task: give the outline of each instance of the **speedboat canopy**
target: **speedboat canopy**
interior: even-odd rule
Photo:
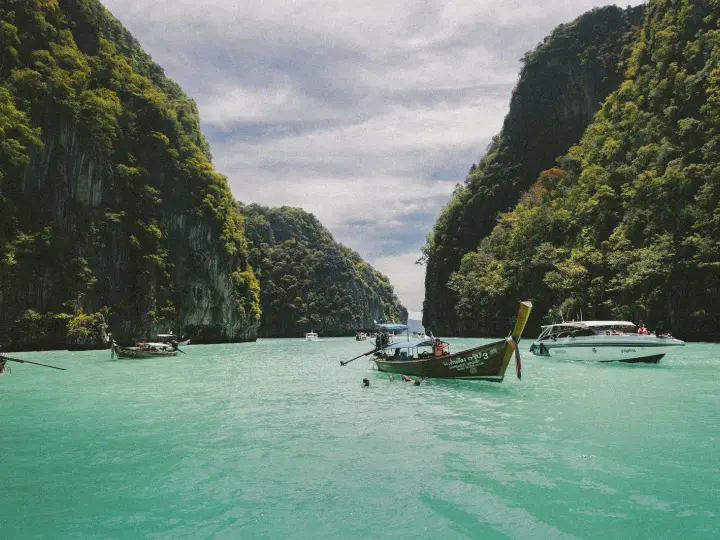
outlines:
[[[407,330],[408,326],[407,325],[399,324],[380,324],[376,323],[376,326],[380,329],[388,331]]]

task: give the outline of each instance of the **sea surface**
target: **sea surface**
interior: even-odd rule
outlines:
[[[625,538],[680,539],[720,537],[720,345],[695,343],[669,355],[658,365],[588,364],[535,358],[527,352],[531,340],[522,341],[523,377],[518,381],[511,365],[503,384],[475,381],[432,381],[417,387],[372,370],[365,358],[340,368],[339,363],[371,349],[371,343],[339,338],[314,342],[263,339],[251,344],[189,346],[176,358],[156,360],[111,360],[109,351],[18,353],[9,356],[65,367],[67,372],[11,362],[12,374],[0,377],[0,537],[4,540],[42,538],[190,539],[313,538]],[[450,339],[454,351],[489,340]],[[372,380],[369,389],[361,386],[363,376]]]

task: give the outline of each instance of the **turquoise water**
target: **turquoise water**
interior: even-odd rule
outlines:
[[[692,343],[655,366],[575,363],[533,358],[527,351],[529,340],[523,341],[523,380],[516,380],[513,369],[503,384],[463,381],[432,381],[419,387],[391,381],[361,359],[341,368],[338,363],[372,347],[349,338],[310,343],[299,340],[261,340],[254,344],[191,346],[176,358],[157,360],[111,360],[109,351],[17,353],[15,357],[67,367],[65,372],[12,363],[12,375],[0,377],[0,538],[414,538],[717,538],[720,534],[720,345]],[[455,351],[484,340],[450,340]],[[370,388],[360,387],[364,376],[371,378]]]

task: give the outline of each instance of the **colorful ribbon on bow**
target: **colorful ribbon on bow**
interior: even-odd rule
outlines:
[[[507,338],[507,342],[513,347],[514,353],[515,358],[516,372],[518,379],[521,379],[522,372],[521,360],[519,351],[519,347],[512,336]]]

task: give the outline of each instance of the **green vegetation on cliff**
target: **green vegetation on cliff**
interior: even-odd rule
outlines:
[[[491,233],[481,240],[479,248],[466,254],[449,284],[458,297],[454,310],[463,333],[485,335],[500,332],[497,321],[511,317],[517,298],[531,298],[547,320],[576,316],[581,311],[586,318],[643,319],[651,328],[662,321],[665,328],[686,339],[720,340],[716,300],[720,294],[720,1],[654,0],[647,5],[644,24],[623,64],[625,79],[607,99],[580,140],[553,168],[542,172],[511,212],[503,213]],[[536,318],[531,332],[542,321]]]
[[[240,207],[245,219],[245,228],[250,247],[250,259],[261,285],[262,322],[259,335],[270,337],[299,337],[312,330],[323,336],[351,335],[357,329],[372,328],[373,320],[407,321],[407,312],[401,305],[388,279],[361,259],[357,253],[334,240],[331,234],[313,215],[298,208],[285,207],[269,208],[253,204]]]
[[[423,258],[427,266],[423,324],[440,335],[474,334],[475,330],[458,321],[455,310],[459,300],[458,293],[447,285],[452,273],[458,270],[463,256],[477,248],[481,239],[489,234],[497,222],[498,213],[510,210],[517,202],[522,191],[529,188],[542,170],[552,167],[557,157],[567,152],[571,145],[578,141],[605,97],[617,87],[622,79],[622,70],[618,64],[637,32],[636,26],[642,21],[642,8],[621,9],[616,7],[606,7],[585,14],[572,23],[560,26],[533,51],[525,55],[519,81],[513,93],[509,111],[500,134],[494,138],[479,165],[473,165],[464,184],[458,188],[438,219],[423,251]]]
[[[38,346],[63,347],[84,336],[84,326],[68,324],[75,316],[106,312],[114,334],[123,340],[145,337],[163,328],[192,334],[195,342],[254,339],[259,322],[258,285],[248,261],[242,221],[224,177],[213,170],[208,146],[200,131],[196,106],[142,50],[137,42],[96,0],[29,0],[0,4],[0,307],[0,339],[14,348]]]

